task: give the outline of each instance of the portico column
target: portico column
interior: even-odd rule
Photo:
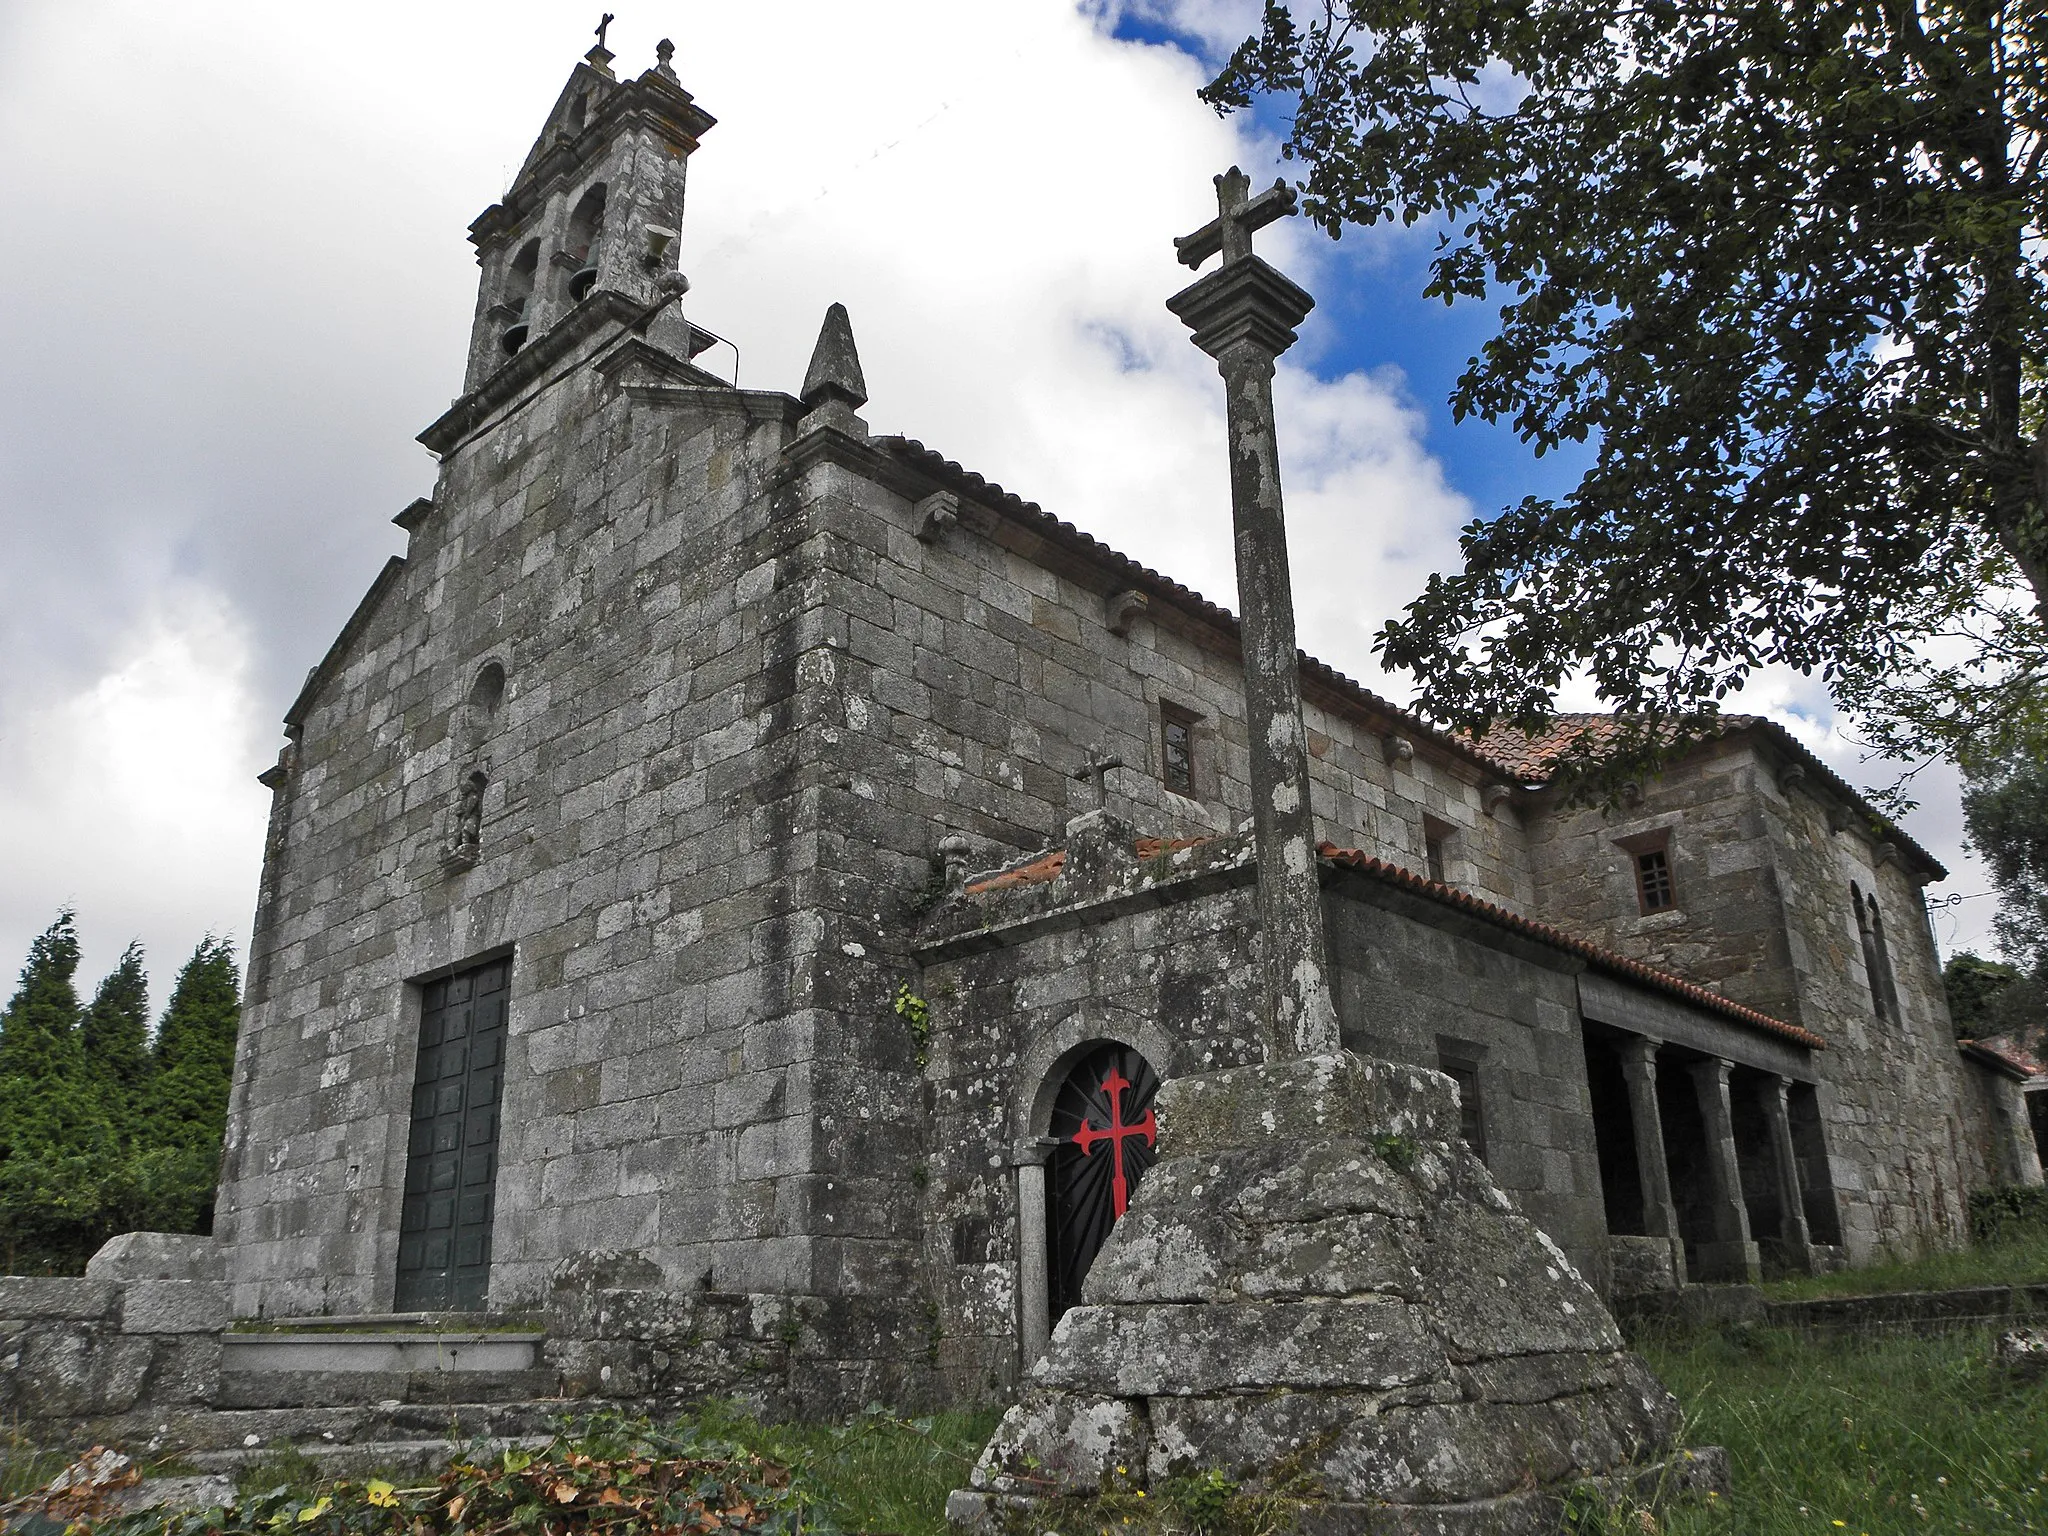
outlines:
[[[1671,1185],[1656,1083],[1656,1054],[1660,1041],[1645,1037],[1631,1037],[1619,1049],[1628,1089],[1646,1235],[1665,1238],[1670,1243],[1674,1277],[1680,1286],[1687,1282],[1684,1246]]]
[[[1782,1212],[1780,1238],[1788,1265],[1800,1273],[1812,1272],[1811,1241],[1790,1125],[1788,1099],[1791,1080],[1781,1075],[1769,1078],[1763,1097],[1771,1135],[1776,1168],[1779,1201]]]
[[[1014,1151],[1019,1229],[1017,1289],[1020,1380],[1044,1351],[1050,1334],[1049,1259],[1047,1248],[1048,1215],[1047,1211],[1046,1164],[1059,1143],[1052,1137],[1031,1137],[1018,1142]]]
[[[1697,1245],[1702,1279],[1756,1282],[1761,1278],[1760,1258],[1749,1228],[1734,1137],[1729,1081],[1732,1063],[1721,1058],[1710,1058],[1690,1066],[1705,1129],[1705,1147],[1714,1241]]]

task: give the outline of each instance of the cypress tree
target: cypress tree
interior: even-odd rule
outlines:
[[[181,970],[157,1033],[152,1054],[152,1074],[144,1098],[149,1107],[147,1135],[163,1159],[153,1174],[152,1225],[172,1231],[209,1231],[231,1081],[239,1016],[239,976],[231,941],[205,937]]]
[[[8,1269],[76,1269],[108,1233],[106,1177],[120,1162],[101,1091],[88,1079],[80,1036],[80,1011],[73,981],[80,956],[73,914],[67,909],[34,941],[17,990],[0,1020],[0,1258]]]
[[[79,1063],[79,1005],[73,980],[81,957],[73,912],[67,907],[32,944],[16,990],[0,1020],[0,1077],[36,1081],[67,1075]]]
[[[144,953],[139,942],[130,942],[115,970],[102,980],[82,1020],[81,1037],[88,1070],[98,1080],[121,1094],[124,1102],[140,1086],[148,1071],[148,985],[144,967]]]

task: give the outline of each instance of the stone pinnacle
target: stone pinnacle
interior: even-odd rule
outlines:
[[[847,310],[843,304],[835,302],[827,310],[801,391],[802,403],[815,410],[836,399],[855,409],[862,406],[868,398]]]

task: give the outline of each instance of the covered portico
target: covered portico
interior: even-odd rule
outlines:
[[[1815,1272],[1841,1263],[1840,1216],[1823,1132],[1822,1091],[1811,1058],[1822,1042],[1804,1031],[1757,1016],[1755,1023],[1704,1013],[1589,971],[1579,977],[1580,1010],[1615,1292],[1670,1289],[1691,1282],[1754,1282],[1768,1275]]]

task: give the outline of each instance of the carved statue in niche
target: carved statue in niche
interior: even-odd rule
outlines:
[[[483,800],[489,779],[481,770],[470,774],[462,783],[453,812],[443,855],[443,864],[453,868],[467,868],[475,864],[480,853]]]

